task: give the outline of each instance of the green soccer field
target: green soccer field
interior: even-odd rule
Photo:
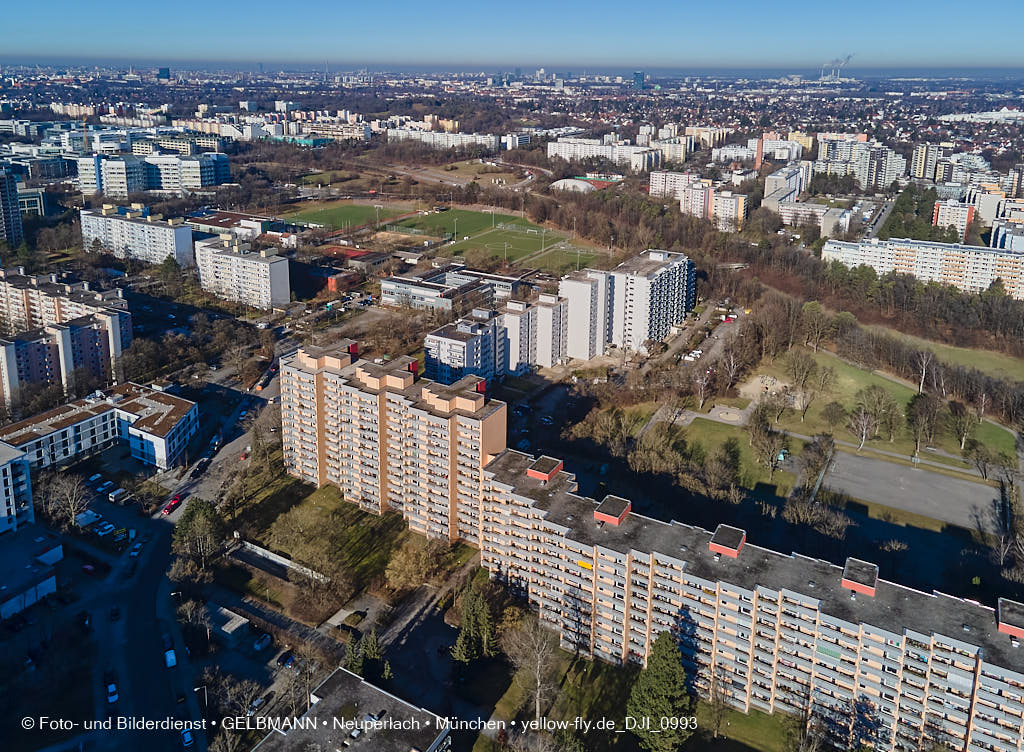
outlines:
[[[314,223],[324,225],[334,229],[363,225],[375,221],[379,215],[382,220],[402,214],[400,210],[385,207],[378,210],[372,205],[356,204],[345,202],[324,202],[311,205],[296,213],[287,215],[290,220]]]
[[[499,223],[519,224],[524,226],[533,227],[529,222],[509,214],[493,213],[493,220],[491,212],[482,212],[458,209],[428,214],[408,218],[396,224],[401,227],[411,227],[435,234],[453,233],[457,231],[459,237],[471,237],[491,228],[494,224]]]
[[[529,233],[506,230],[488,230],[468,239],[450,245],[448,250],[455,255],[463,255],[470,250],[481,249],[496,257],[507,258],[511,263],[541,250],[551,246],[563,239],[561,235],[550,231],[543,233],[539,230]]]

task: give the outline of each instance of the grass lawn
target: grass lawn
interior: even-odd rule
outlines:
[[[378,215],[378,210],[372,205],[356,204],[345,201],[330,201],[304,204],[301,211],[286,216],[290,220],[308,222],[338,228],[349,226],[358,226],[375,221]],[[379,215],[382,220],[402,214],[402,210],[386,207],[379,210]]]
[[[374,578],[382,575],[393,550],[400,546],[408,534],[400,513],[389,513],[379,516],[362,511],[355,504],[344,501],[341,492],[333,486],[324,486],[303,498],[273,521],[260,542],[299,561],[315,561],[324,554],[338,560],[357,586],[364,587]]]
[[[527,221],[512,215],[497,213],[493,213],[493,221],[491,212],[483,212],[460,209],[453,209],[447,211],[427,214],[408,218],[396,224],[401,227],[411,227],[435,234],[454,233],[457,220],[459,237],[469,236],[471,237],[491,228],[493,223],[513,223],[527,227],[536,227]]]
[[[539,231],[535,234],[506,230],[485,228],[482,232],[467,240],[462,240],[447,247],[444,252],[456,255],[463,255],[472,250],[484,250],[493,256],[515,262],[529,255],[540,251],[543,243],[545,248],[562,239],[561,235],[548,231],[543,237]],[[460,221],[459,235],[464,235]]]
[[[528,265],[532,268],[540,269],[555,273],[563,273],[589,267],[600,266],[602,261],[609,257],[593,253],[583,252],[578,253],[572,250],[556,249],[545,253],[529,261]]]
[[[884,333],[921,348],[930,349],[940,360],[950,363],[974,368],[992,376],[1024,382],[1024,359],[1018,358],[1002,353],[981,349],[962,348],[940,343],[906,334],[887,327],[875,325],[867,327],[875,331]]]
[[[756,710],[751,710],[748,715],[731,709],[727,713],[721,732],[727,738],[711,739],[711,733],[698,733],[691,736],[681,748],[681,752],[703,752],[708,749],[714,752],[744,752],[748,750],[756,750],[760,752],[783,752],[785,745],[786,729],[784,716],[766,714]],[[698,729],[708,729],[710,725],[707,704],[701,700],[697,707]]]
[[[775,486],[778,496],[786,496],[796,481],[795,474],[784,469],[776,470],[771,481],[767,469],[756,461],[750,446],[747,432],[744,427],[728,425],[702,418],[695,418],[687,429],[686,436],[689,443],[698,442],[703,446],[706,456],[711,456],[728,438],[735,438],[739,446],[741,461],[741,473],[745,486],[752,489],[758,484]],[[795,440],[790,440],[790,452],[795,455],[802,451],[805,442]]]
[[[821,367],[833,367],[836,377],[830,393],[817,398],[808,411],[805,420],[801,421],[798,412],[788,410],[778,424],[785,430],[807,435],[830,432],[822,414],[824,406],[834,400],[840,402],[849,412],[854,406],[856,393],[862,389],[875,385],[882,387],[902,406],[906,406],[916,392],[913,388],[848,364],[830,353],[820,351],[814,356]],[[973,436],[995,452],[1014,452],[1015,443],[1013,435],[1003,428],[987,423],[981,423],[975,429]],[[866,447],[912,456],[915,448],[907,426],[903,421],[892,443],[884,435],[867,442]],[[936,433],[933,446],[950,454],[960,456],[959,443],[947,426],[940,426]],[[774,363],[765,365],[758,373],[774,377],[781,383],[788,383],[784,361],[780,359]],[[921,456],[948,464],[953,467],[966,468],[970,464],[955,458],[942,457],[933,453],[923,452]],[[837,439],[852,442],[859,441],[844,425],[836,428],[834,434]]]

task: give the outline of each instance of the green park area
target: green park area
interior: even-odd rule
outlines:
[[[775,493],[782,498],[792,490],[797,476],[786,467],[792,467],[793,457],[801,452],[805,442],[798,440],[791,440],[789,445],[790,459],[772,475],[765,466],[757,461],[751,448],[746,427],[730,425],[702,418],[695,418],[685,431],[688,443],[701,443],[706,456],[712,456],[726,441],[733,439],[739,450],[740,462],[740,477],[745,487],[753,489],[760,485],[775,486]]]
[[[905,418],[908,404],[917,392],[912,387],[879,374],[856,367],[827,352],[821,351],[813,355],[819,368],[831,367],[835,375],[832,385],[812,402],[803,421],[797,409],[788,409],[778,423],[779,427],[791,432],[812,436],[821,433],[832,433],[838,440],[859,443],[859,439],[848,427],[845,419],[832,426],[826,415],[826,406],[837,401],[848,414],[857,407],[857,393],[872,387],[879,387],[888,394],[904,416],[895,425],[891,441],[887,432],[881,429],[864,445],[870,448],[912,456],[916,447]],[[962,460],[959,441],[945,419],[941,417],[935,428],[933,440],[927,445],[944,453],[922,451],[922,456],[959,468],[969,467],[969,463]],[[986,421],[975,423],[970,436],[996,454],[1003,452],[1012,453],[1015,449],[1014,434],[999,426]],[[789,383],[785,358],[780,358],[773,363],[764,366],[752,377],[756,385],[761,376],[773,377],[781,384]]]
[[[887,327],[871,326],[869,328],[921,348],[930,349],[941,361],[976,369],[991,376],[1024,382],[1024,359],[986,349],[961,347],[945,344],[903,333]]]
[[[347,201],[327,201],[325,202],[310,202],[303,204],[300,211],[286,215],[287,220],[318,224],[333,229],[359,226],[376,221],[378,217],[382,220],[401,215],[405,210],[382,206],[379,210],[373,204],[357,204]]]
[[[396,223],[398,227],[407,227],[420,230],[433,235],[456,235],[460,238],[472,237],[501,223],[512,224],[532,228],[536,226],[514,215],[458,209],[450,209],[445,211],[429,212],[410,217]]]

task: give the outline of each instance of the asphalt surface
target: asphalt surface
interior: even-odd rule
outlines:
[[[990,530],[988,515],[998,494],[997,490],[989,486],[924,470],[842,452],[837,452],[824,482],[826,486],[843,492],[857,499],[881,504],[971,529],[977,529],[979,520]]]

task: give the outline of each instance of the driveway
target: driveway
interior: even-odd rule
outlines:
[[[842,452],[837,452],[824,482],[825,485],[859,499],[873,502],[947,522],[969,529],[977,529],[979,520],[990,530],[987,514],[998,495],[997,490],[989,486],[936,473],[875,459]]]

